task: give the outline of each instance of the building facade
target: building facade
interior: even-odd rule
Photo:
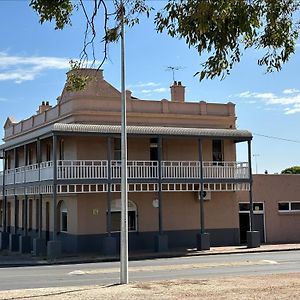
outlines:
[[[299,229],[300,225],[300,175],[277,174],[271,175],[261,175],[253,175],[253,207],[254,229],[259,231],[261,242],[266,243],[299,243],[300,239],[300,233]],[[249,229],[249,215],[250,215],[248,194],[244,192],[236,193],[239,206],[240,232],[240,238],[241,242],[246,242],[246,233]]]
[[[85,69],[78,71],[91,78],[83,91],[69,91],[65,86],[54,107],[44,102],[40,105],[36,114],[17,123],[12,117],[8,118],[4,126],[5,131],[4,142],[0,147],[5,169],[0,175],[2,212],[1,217],[2,229],[0,243],[11,250],[24,252],[34,250],[37,254],[45,250],[46,243],[55,249],[60,247],[67,252],[89,252],[116,253],[118,246],[120,223],[120,188],[121,170],[120,123],[121,99],[120,92],[106,81],[101,70]],[[196,248],[206,248],[210,245],[232,245],[240,243],[239,222],[238,210],[237,191],[245,191],[251,200],[251,135],[249,131],[236,129],[235,107],[233,103],[221,104],[201,102],[185,102],[185,87],[179,82],[175,82],[171,87],[171,100],[151,101],[134,98],[130,91],[126,91],[128,146],[128,187],[129,210],[128,215],[129,237],[129,249],[155,249],[159,251],[177,247]],[[236,162],[236,143],[248,142],[248,162]]]

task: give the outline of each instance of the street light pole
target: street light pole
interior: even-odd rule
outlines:
[[[121,17],[121,83],[121,171],[122,169],[121,176],[121,221],[120,262],[120,284],[128,284],[128,218],[128,204],[127,181],[127,145],[126,112],[126,102],[125,79],[125,41],[124,18],[124,8],[123,1],[120,1]]]

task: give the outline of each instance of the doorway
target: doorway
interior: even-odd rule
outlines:
[[[245,244],[247,241],[247,233],[250,229],[250,204],[248,203],[239,203],[239,214],[240,236],[240,240],[241,244]],[[265,243],[265,229],[264,208],[264,203],[260,202],[262,203],[253,203],[253,230],[261,232],[260,233],[260,239],[261,243]]]

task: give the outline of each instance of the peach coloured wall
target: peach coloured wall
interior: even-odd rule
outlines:
[[[77,221],[77,234],[102,234],[106,232],[106,215],[107,207],[106,203],[107,199],[107,193],[100,193],[98,194],[82,194],[78,195],[77,202],[77,215],[76,213]]]
[[[238,206],[236,202],[236,192],[211,192],[211,200],[205,201],[205,210],[206,218],[205,220],[207,228],[213,229],[220,228],[239,228],[239,223]]]
[[[77,158],[75,159],[82,160],[106,160],[107,158],[107,138],[103,137],[76,137],[76,142]]]
[[[287,242],[300,242],[300,213],[296,212],[290,213],[278,213],[278,202],[300,201],[300,175],[253,175],[253,202],[264,202],[265,210],[266,240],[268,243]],[[249,194],[245,192],[237,192],[237,202],[249,202]]]

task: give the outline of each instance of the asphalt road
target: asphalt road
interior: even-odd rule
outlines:
[[[290,273],[300,272],[300,251],[281,251],[283,252],[255,253],[203,256],[195,256],[179,258],[158,259],[138,261],[133,261],[129,263],[129,275],[130,281],[142,281],[163,280],[179,278],[196,278],[201,279],[205,278],[233,276]],[[119,283],[119,262],[113,262],[111,263],[94,263],[84,264],[62,265],[4,268],[0,269],[0,290],[5,290],[33,288],[91,285],[98,284],[103,285]]]

